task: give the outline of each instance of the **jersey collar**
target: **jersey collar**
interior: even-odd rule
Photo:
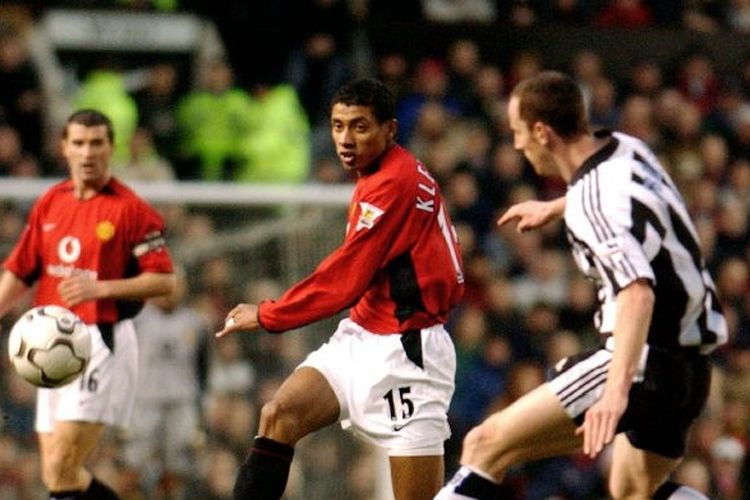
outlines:
[[[604,130],[599,130],[594,133],[594,137],[601,139],[609,137],[609,141],[602,147],[585,160],[581,166],[575,171],[569,183],[571,186],[574,184],[595,167],[606,160],[611,157],[619,145],[619,140],[613,136],[611,130],[603,129]]]

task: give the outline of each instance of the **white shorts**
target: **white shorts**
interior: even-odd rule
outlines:
[[[342,427],[369,442],[386,449],[391,456],[423,456],[442,455],[444,442],[450,435],[447,414],[454,389],[456,354],[451,338],[441,324],[410,333],[413,342],[408,349],[412,358],[421,357],[422,368],[408,356],[402,339],[408,338],[400,334],[381,335],[371,333],[349,319],[344,319],[328,342],[312,353],[298,367],[312,367],[324,375],[338,398],[341,410],[339,417]]]
[[[132,415],[136,394],[138,367],[137,340],[132,320],[124,320],[114,324],[114,354],[105,344],[97,325],[87,325],[91,333],[92,343],[92,352],[90,361],[83,375],[69,384],[55,389],[37,388],[36,419],[35,428],[38,433],[48,433],[53,431],[55,421],[77,421],[101,423],[126,429]]]

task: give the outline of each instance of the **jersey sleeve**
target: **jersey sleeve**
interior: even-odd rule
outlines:
[[[27,223],[22,232],[18,241],[3,265],[5,269],[11,272],[24,282],[27,286],[31,286],[39,277],[41,273],[41,257],[40,255],[41,247],[40,204],[39,202],[34,205],[27,219]]]
[[[172,260],[166,244],[165,235],[165,225],[161,216],[150,206],[144,202],[140,202],[135,208],[137,214],[135,219],[137,223],[131,225],[131,247],[132,255],[138,263],[139,270],[142,272],[169,273],[173,272]]]
[[[347,234],[344,243],[324,260],[311,275],[294,285],[278,301],[265,301],[260,304],[259,319],[265,329],[272,332],[281,332],[308,324],[333,315],[355,304],[370,285],[377,272],[386,264],[388,253],[399,232],[403,229],[413,204],[414,195],[409,190],[410,183],[390,177],[355,196],[350,211]]]
[[[589,175],[583,181],[583,189],[575,193],[580,198],[574,201],[578,211],[573,222],[580,229],[576,232],[584,237],[584,242],[594,256],[594,263],[599,275],[611,288],[615,295],[621,290],[637,279],[646,279],[653,284],[656,277],[650,262],[652,256],[647,254],[648,247],[659,248],[659,241],[650,241],[649,245],[642,244],[641,239],[634,234],[633,220],[634,200],[628,189],[633,184],[623,179],[618,179],[619,175],[629,174],[622,164],[617,164],[619,171],[611,169]]]

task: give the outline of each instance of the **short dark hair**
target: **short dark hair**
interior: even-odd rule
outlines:
[[[331,109],[336,104],[342,104],[356,106],[366,106],[371,108],[376,119],[381,123],[395,118],[395,98],[389,89],[380,81],[373,79],[361,79],[343,85],[336,93],[333,98],[331,104]]]
[[[569,76],[557,71],[543,71],[522,81],[513,90],[511,94],[519,99],[519,116],[527,125],[531,126],[538,121],[545,123],[564,139],[571,139],[590,132],[583,96],[577,83]]]
[[[108,116],[97,110],[91,109],[81,109],[74,112],[67,120],[64,128],[62,134],[63,139],[67,138],[68,126],[72,123],[83,125],[87,127],[105,126],[107,130],[107,135],[110,142],[114,144],[114,132],[112,123]]]

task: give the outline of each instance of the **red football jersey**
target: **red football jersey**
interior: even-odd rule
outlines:
[[[34,305],[56,304],[66,307],[57,291],[57,285],[63,278],[83,272],[98,280],[121,279],[135,276],[141,272],[172,273],[172,262],[164,241],[164,224],[160,215],[132,191],[114,178],[93,199],[78,200],[74,194],[72,181],[67,180],[53,186],[35,203],[20,239],[3,266],[29,285],[37,283],[34,299]],[[143,301],[99,300],[82,302],[71,309],[86,323],[110,323],[136,315]]]
[[[276,301],[265,301],[260,304],[259,317],[262,326],[270,331],[279,332],[299,327],[335,314],[348,307],[352,307],[350,314],[353,321],[374,333],[398,333],[446,322],[448,314],[462,296],[464,279],[460,249],[438,185],[423,165],[402,147],[395,145],[388,150],[378,164],[358,179],[350,207],[347,231],[343,245],[326,258],[312,274],[295,285]]]

